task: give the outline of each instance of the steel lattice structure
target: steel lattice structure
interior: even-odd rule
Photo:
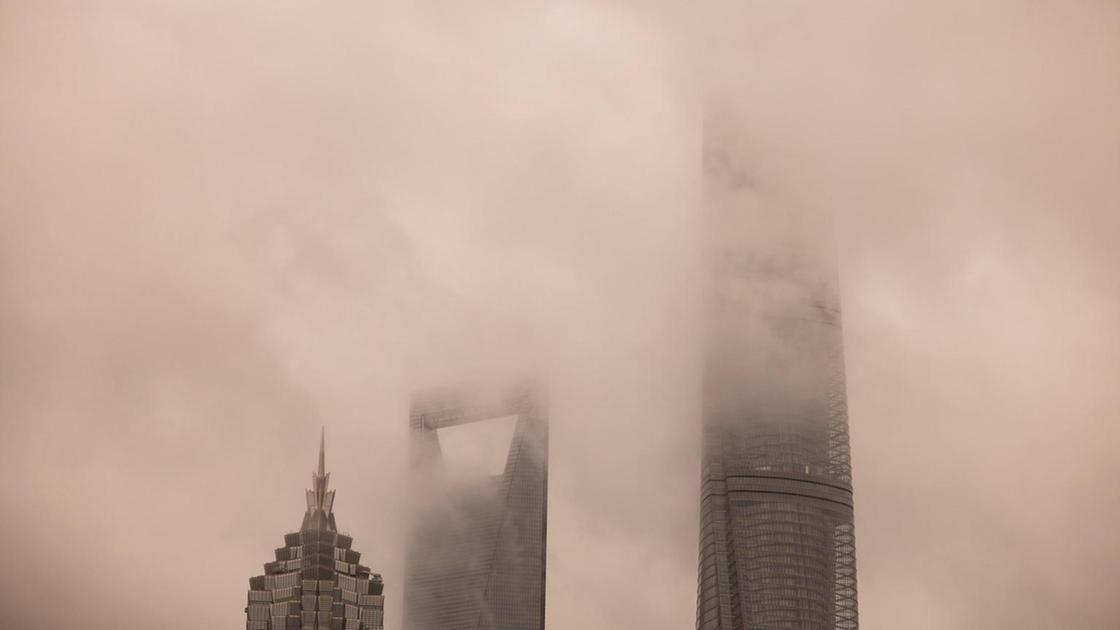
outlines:
[[[828,219],[810,213],[762,208],[737,163],[734,150],[710,141],[705,158],[705,202],[711,237],[704,384],[701,522],[697,622],[698,630],[857,630],[858,624],[851,468],[839,304]]]

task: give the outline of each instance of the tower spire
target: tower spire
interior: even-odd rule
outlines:
[[[306,491],[307,509],[303,521],[302,530],[325,530],[336,531],[335,522],[332,512],[334,494],[334,490],[328,490],[329,476],[325,469],[325,427],[322,427],[321,432],[318,466],[317,471],[312,474],[312,488]]]
[[[325,477],[325,424],[321,429],[321,437],[318,467],[318,477]]]

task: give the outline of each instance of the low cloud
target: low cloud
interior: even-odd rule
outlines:
[[[552,628],[679,628],[694,624],[697,509],[701,118],[714,110],[737,121],[735,146],[759,205],[833,213],[841,270],[854,460],[861,613],[867,628],[1115,628],[1119,551],[1104,525],[1120,515],[1116,491],[1118,304],[1114,281],[1120,91],[1115,81],[1120,15],[1112,3],[1083,1],[1031,6],[999,0],[916,6],[868,0],[831,8],[808,2],[713,3],[704,15],[662,3],[485,3],[467,10],[429,3],[257,2],[74,3],[61,0],[0,5],[0,513],[10,571],[0,581],[0,605],[21,628],[237,627],[248,582],[298,522],[323,423],[340,527],[352,533],[365,563],[386,575],[388,628],[399,627],[407,399],[412,388],[533,368],[550,375],[553,402],[548,614]]]

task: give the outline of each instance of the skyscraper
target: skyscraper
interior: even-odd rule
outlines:
[[[697,628],[703,630],[854,630],[858,628],[851,472],[839,301],[829,219],[813,212],[786,208],[777,211],[771,200],[760,202],[734,143],[708,127],[704,160],[704,186],[709,256],[703,402],[702,483]]]
[[[383,626],[383,583],[380,574],[371,574],[369,568],[359,564],[360,554],[352,548],[352,537],[338,533],[333,512],[334,490],[328,490],[329,474],[325,472],[325,443],[321,436],[318,469],[313,475],[313,488],[306,491],[307,508],[299,531],[285,535],[285,546],[275,550],[275,560],[264,565],[265,574],[250,578],[247,612],[247,630],[381,630]]]
[[[447,389],[431,391],[415,396],[411,411],[411,497],[416,503],[407,554],[404,621],[407,630],[540,630],[544,629],[548,461],[548,410],[540,392],[531,386],[521,386],[503,396],[488,399],[477,391]],[[440,434],[446,429],[501,419],[513,420],[512,436],[501,474],[474,479],[457,478],[446,469]]]

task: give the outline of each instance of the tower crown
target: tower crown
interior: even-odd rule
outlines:
[[[285,534],[284,546],[275,550],[275,560],[264,564],[264,574],[250,577],[245,630],[384,630],[384,585],[381,576],[360,563],[361,554],[352,547],[353,539],[348,535],[338,533],[332,511],[334,491],[328,490],[329,475],[325,469],[325,431],[321,434],[318,467],[312,476],[313,486],[306,491],[307,508],[300,531]]]
[[[337,531],[334,516],[332,512],[335,490],[328,490],[330,474],[325,471],[325,427],[321,432],[321,438],[317,472],[312,473],[313,488],[306,490],[307,507],[301,527],[301,531],[318,530]]]

